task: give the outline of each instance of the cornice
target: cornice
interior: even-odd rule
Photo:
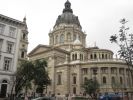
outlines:
[[[5,22],[11,23],[16,25],[20,25],[24,26],[26,24],[24,22],[14,19],[4,15],[0,14],[0,20],[4,21]]]

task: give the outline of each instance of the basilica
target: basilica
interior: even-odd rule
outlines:
[[[49,45],[40,44],[33,49],[28,55],[29,59],[33,61],[37,59],[44,59],[47,61],[48,65],[47,69],[48,71],[49,76],[51,80],[51,85],[49,86],[47,91],[53,93],[57,94],[59,93],[63,95],[64,94],[79,94],[84,92],[84,90],[82,87],[86,79],[94,79],[94,78],[98,81],[100,85],[100,89],[98,91],[99,93],[114,92],[132,92],[133,86],[133,81],[131,77],[131,74],[126,64],[123,60],[117,58],[113,58],[113,52],[110,50],[104,49],[100,49],[100,48],[96,46],[92,47],[87,47],[86,44],[86,38],[87,34],[82,31],[82,27],[79,20],[77,16],[73,14],[73,10],[71,8],[71,3],[67,0],[65,3],[65,7],[63,10],[61,15],[59,15],[52,30],[49,33]]]

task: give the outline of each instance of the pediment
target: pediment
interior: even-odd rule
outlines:
[[[51,47],[47,45],[39,45],[33,49],[28,55],[28,56],[36,54],[43,52],[48,51]]]

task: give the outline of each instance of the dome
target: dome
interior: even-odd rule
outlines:
[[[59,15],[57,19],[54,27],[64,23],[65,24],[74,24],[81,28],[80,21],[79,23],[78,16],[76,16],[73,14],[73,10],[71,8],[71,3],[67,0],[65,4],[65,8],[63,9],[63,13],[60,15]]]

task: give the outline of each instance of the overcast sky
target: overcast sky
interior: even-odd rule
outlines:
[[[121,20],[119,19],[125,18],[129,21],[128,25],[133,31],[133,0],[69,0],[71,3],[71,7],[73,10],[74,15],[78,16],[82,27],[82,30],[86,32],[87,36],[86,40],[87,42],[87,46],[89,47],[94,46],[95,42],[99,48],[109,49],[113,51],[114,52],[116,52],[116,45],[110,43],[109,38],[112,34],[114,34],[118,33],[120,25],[119,21]],[[67,0],[1,0],[0,11],[1,14],[17,19],[22,21],[24,17],[25,16],[26,16],[29,33],[29,43],[28,52],[29,52],[39,44],[49,44],[49,39],[48,34],[50,30],[52,30],[53,27],[58,16],[58,15],[62,14],[62,10],[64,9],[64,4]]]

